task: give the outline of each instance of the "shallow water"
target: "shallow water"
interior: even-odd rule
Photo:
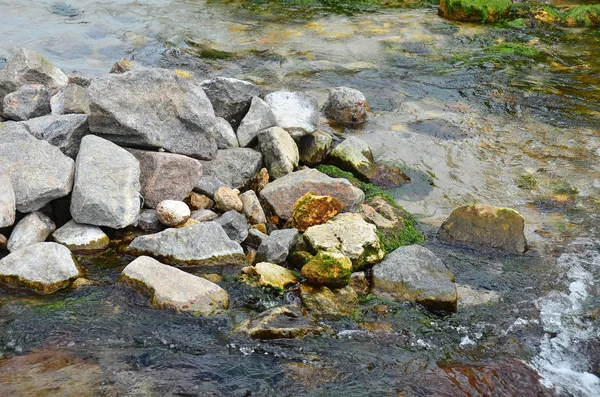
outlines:
[[[42,297],[0,291],[0,347],[6,359],[0,361],[0,378],[5,386],[0,395],[50,395],[180,395],[454,395],[600,395],[599,319],[588,314],[598,308],[600,184],[600,33],[599,29],[506,28],[453,23],[438,18],[435,8],[373,10],[355,14],[265,2],[219,1],[80,1],[72,4],[47,1],[0,1],[0,66],[20,46],[40,52],[65,71],[87,75],[104,74],[117,59],[128,56],[143,64],[190,70],[201,78],[220,75],[249,79],[269,90],[282,89],[310,91],[323,103],[330,87],[345,85],[361,89],[369,100],[374,115],[360,130],[335,131],[323,121],[323,127],[339,134],[358,134],[370,144],[379,160],[402,165],[413,182],[391,194],[418,218],[429,238],[426,244],[451,268],[458,284],[497,294],[498,303],[460,307],[456,316],[438,316],[411,305],[374,300],[366,302],[355,318],[326,320],[332,333],[299,341],[255,342],[232,332],[235,325],[252,313],[295,298],[293,292],[282,298],[244,287],[231,278],[222,283],[232,296],[232,310],[226,315],[204,320],[152,309],[143,299],[114,283],[127,258],[81,258],[95,286]],[[522,256],[478,252],[442,245],[435,240],[435,229],[456,206],[477,202],[513,207],[524,215],[530,251]],[[554,392],[539,386],[536,371]]]

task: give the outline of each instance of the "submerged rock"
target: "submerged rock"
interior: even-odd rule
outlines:
[[[164,225],[172,227],[184,224],[190,217],[191,213],[190,209],[183,201],[169,200],[164,200],[159,203],[156,207],[156,214],[159,221]]]
[[[17,121],[22,121],[46,115],[51,112],[50,102],[51,96],[47,88],[38,84],[30,84],[20,87],[18,90],[6,95],[3,100],[3,115],[10,119]]]
[[[83,138],[76,162],[76,171],[71,203],[71,214],[74,220],[79,223],[116,228],[123,228],[132,224],[136,221],[140,208],[140,169],[138,160],[130,153],[111,142],[93,135],[88,135]]]
[[[330,161],[335,165],[344,170],[351,172],[362,179],[367,180],[371,179],[375,174],[376,169],[371,150],[367,143],[360,139],[355,137],[349,137],[333,149],[329,155]]]
[[[285,130],[279,127],[274,127],[261,131],[258,136],[259,146],[261,151],[267,168],[270,175],[275,179],[282,177],[291,172],[298,167],[299,159],[299,155],[297,146],[295,142]]]
[[[67,286],[71,280],[81,276],[80,270],[69,249],[62,245],[50,242],[42,242],[24,248],[14,252],[0,260],[0,282],[17,287],[32,289],[40,293],[47,294],[54,292]]]
[[[342,86],[330,90],[328,100],[324,106],[324,111],[327,116],[340,124],[350,126],[363,123],[368,119],[368,104],[364,95],[358,90],[351,88]]]
[[[386,188],[393,188],[401,186],[406,184],[411,181],[410,177],[397,167],[384,164],[376,164],[375,166],[374,175],[370,178],[370,182],[378,186]]]
[[[312,259],[308,263],[302,267],[302,275],[307,279],[308,283],[315,285],[322,285],[334,288],[340,288],[349,284],[351,277],[353,265],[350,259],[343,254],[338,252],[327,252],[321,251]]]
[[[339,289],[332,290],[325,286],[314,286],[303,284],[300,287],[300,296],[302,303],[309,311],[317,314],[334,315],[349,315],[353,314],[359,305],[358,294],[349,286]]]
[[[263,95],[262,90],[255,85],[249,82],[233,78],[218,77],[214,79],[203,81],[201,85],[213,106],[216,116],[222,117],[229,122],[234,129],[236,129],[248,111],[253,97],[259,97]]]
[[[310,319],[304,316],[298,308],[289,305],[272,308],[254,317],[240,326],[252,337],[258,339],[301,338],[309,334],[319,335],[325,330],[318,326]]]
[[[4,170],[0,169],[0,228],[8,227],[13,225],[15,221],[16,211],[16,206],[15,195],[9,175]]]
[[[281,127],[288,131],[293,138],[297,138],[311,133],[316,130],[319,119],[319,113],[318,104],[316,98],[309,94],[297,92],[276,91],[267,95],[264,100],[269,106],[276,118],[277,126]]]
[[[255,256],[258,261],[264,261],[278,264],[284,262],[293,246],[295,245],[299,235],[298,230],[294,228],[289,229],[285,229],[273,231],[269,236],[263,237],[260,245]]]
[[[229,296],[227,292],[217,285],[203,278],[195,276],[173,267],[161,263],[152,258],[143,256],[128,264],[121,274],[120,281],[131,285],[135,288],[150,296],[150,301],[153,306],[161,308],[170,308],[179,311],[191,312],[196,315],[210,315],[228,308],[229,304]]]
[[[60,149],[66,155],[74,159],[77,155],[83,136],[90,133],[86,114],[69,114],[67,115],[50,115],[29,120],[24,123],[32,135],[39,139],[44,140]]]
[[[417,245],[412,245],[398,248],[387,256],[383,261],[373,267],[373,284],[372,293],[383,298],[402,301],[406,300],[416,302],[434,310],[440,310],[457,311],[457,292],[453,275],[439,258],[427,249]]]
[[[210,161],[203,161],[204,171],[204,176],[212,176],[217,178],[226,185],[232,188],[240,188],[244,186],[262,169],[263,157],[261,153],[255,150],[248,148],[232,148],[234,149],[219,150],[214,160]]]
[[[293,210],[295,202],[306,193],[311,192],[316,195],[331,196],[339,200],[343,204],[342,212],[352,212],[359,211],[364,198],[364,193],[359,189],[353,186],[348,180],[340,178],[332,178],[314,169],[308,169],[294,172],[293,172],[266,185],[260,194],[262,198],[266,200],[280,219],[285,220],[290,219],[293,215]]]
[[[99,227],[90,225],[80,224],[72,220],[71,220],[52,234],[52,238],[56,242],[64,245],[71,250],[99,250],[107,248],[110,242],[109,238]]]
[[[244,215],[236,211],[227,211],[220,217],[216,221],[216,223],[220,224],[231,240],[235,241],[241,244],[248,236],[248,231],[250,227]]]
[[[343,206],[341,202],[335,198],[330,196],[318,196],[309,192],[297,200],[294,205],[293,220],[294,226],[297,227],[300,232],[304,232],[309,227],[325,223],[334,217],[339,213]]]
[[[88,114],[90,110],[89,107],[89,100],[86,88],[80,86],[76,84],[69,84],[51,98],[51,110],[53,115],[74,114]]]
[[[516,211],[509,208],[500,208],[487,205],[471,205],[455,209],[438,230],[438,238],[443,241],[453,243],[460,243],[485,247],[496,248],[515,253],[524,253],[527,249],[527,244],[524,232],[524,218]]]
[[[299,280],[291,271],[281,266],[267,262],[263,262],[255,264],[255,270],[259,277],[259,285],[266,286],[282,290],[286,287],[297,283]]]
[[[322,131],[315,131],[315,132],[300,139],[298,145],[300,160],[301,163],[308,165],[317,165],[323,162],[326,158],[333,141],[332,137],[328,134]]]
[[[13,252],[25,247],[45,241],[48,236],[56,229],[56,226],[50,218],[39,211],[36,211],[25,216],[14,228],[8,240],[7,247],[9,251]]]
[[[257,143],[257,138],[260,131],[276,126],[276,119],[268,104],[258,97],[253,97],[249,110],[237,129],[237,136],[240,146],[244,147],[251,146]]]

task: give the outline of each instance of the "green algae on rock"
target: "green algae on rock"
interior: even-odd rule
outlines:
[[[341,202],[334,197],[328,196],[323,196],[315,195],[309,192],[297,200],[294,206],[293,219],[293,225],[301,232],[303,232],[311,226],[322,224],[330,220],[339,213],[343,206]]]
[[[309,283],[316,285],[324,285],[330,287],[337,288],[346,286],[350,281],[352,270],[352,263],[350,259],[341,253],[333,252],[327,252],[321,251],[302,268],[302,275],[307,279]]]
[[[459,21],[472,22],[477,22],[490,23],[495,22],[507,16],[512,5],[512,0],[441,0],[438,9],[439,15],[445,18]]]

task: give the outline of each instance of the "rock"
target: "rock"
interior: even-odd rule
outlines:
[[[227,149],[241,146],[238,143],[237,137],[235,132],[228,121],[220,117],[216,117],[215,121],[210,130],[217,144],[218,149]]]
[[[3,250],[7,248],[7,239],[4,235],[0,234],[0,250]]]
[[[139,162],[141,174],[140,179],[142,193],[144,197],[144,206],[150,208],[155,208],[161,201],[168,200],[173,200],[182,201],[194,188],[195,184],[202,174],[203,167],[200,161],[186,156],[170,153],[146,151],[133,149],[127,149]]]
[[[135,288],[150,296],[150,301],[153,306],[161,308],[169,308],[179,311],[191,312],[195,315],[210,315],[228,308],[229,304],[229,296],[227,292],[217,285],[203,278],[195,276],[173,267],[161,263],[149,257],[142,256],[136,259],[126,266],[121,275],[120,281],[131,285]]]
[[[71,220],[63,226],[56,230],[52,235],[53,240],[56,242],[64,245],[71,250],[75,251],[80,250],[99,250],[107,248],[110,242],[109,238],[99,227],[81,224]]]
[[[253,228],[262,232],[262,233],[267,234],[267,230],[266,225],[265,223],[261,223],[259,224],[255,224],[251,225],[251,228]]]
[[[13,286],[31,289],[44,294],[49,294],[67,286],[71,280],[81,276],[80,270],[69,249],[62,245],[50,242],[42,242],[23,248],[12,253],[0,260],[0,281]]]
[[[269,339],[292,338],[301,338],[309,334],[317,335],[322,333],[323,329],[319,327],[312,321],[303,315],[299,309],[290,305],[274,307],[250,319],[247,323],[243,323],[241,327],[253,338],[266,340]]]
[[[308,283],[315,285],[323,285],[334,288],[340,288],[349,284],[351,277],[353,265],[350,259],[341,253],[337,252],[328,252],[320,251],[315,257],[302,267],[302,275],[306,278]]]
[[[52,115],[75,114],[87,114],[90,112],[89,105],[89,101],[86,89],[76,84],[69,84],[52,97],[50,102],[51,106]]]
[[[325,286],[314,286],[303,284],[300,287],[300,297],[303,305],[310,311],[314,313],[337,316],[342,315],[352,315],[357,309],[359,303],[357,293],[349,286],[336,290],[332,290]]]
[[[248,232],[248,236],[244,242],[246,246],[256,249],[261,246],[261,245],[268,237],[269,236],[265,233],[259,230],[254,228],[250,228]]]
[[[360,139],[355,137],[348,137],[340,144],[333,149],[329,155],[330,162],[344,170],[351,172],[361,179],[366,180],[370,180],[375,174],[375,165],[371,151],[367,143]]]
[[[68,195],[71,191],[75,166],[74,161],[66,156],[57,148],[44,141],[37,139],[27,132],[26,128],[21,124],[14,123],[10,125],[6,123],[0,134],[0,167],[8,170],[15,196],[17,211],[24,213],[32,212],[41,208],[52,200]]]
[[[217,144],[211,132],[215,119],[211,104],[204,92],[190,80],[179,77],[175,72],[162,69],[135,68],[131,71],[119,74],[110,74],[94,79],[88,89],[90,104],[89,126],[92,132],[121,145],[130,145],[142,148],[163,148],[167,151],[207,160],[212,159],[216,156]]]
[[[276,118],[277,126],[281,127],[288,131],[293,138],[297,138],[311,133],[316,130],[319,119],[319,113],[318,104],[316,98],[309,94],[296,92],[277,91],[269,94],[265,97],[265,102],[268,104]]]
[[[370,282],[366,275],[364,271],[356,272],[352,273],[351,279],[349,285],[355,292],[359,295],[365,296],[369,294]]]
[[[288,286],[295,284],[300,280],[289,270],[281,266],[272,263],[262,262],[255,265],[256,273],[260,276],[259,281],[259,285],[284,290]]]
[[[332,137],[328,134],[319,130],[311,134],[305,136],[300,139],[298,144],[300,163],[307,165],[317,165],[323,162],[326,158],[333,141]]]
[[[202,210],[193,211],[191,214],[190,219],[192,219],[196,220],[200,222],[206,222],[215,220],[219,217],[218,216],[215,212],[206,209],[202,209]]]
[[[159,221],[163,224],[167,226],[172,227],[183,224],[190,218],[191,213],[189,208],[183,201],[169,200],[164,200],[159,203],[156,207],[156,214]]]
[[[56,226],[52,220],[41,212],[37,211],[27,215],[21,220],[17,224],[14,228],[8,240],[7,247],[9,251],[13,252],[28,246],[45,241],[48,236],[56,229]]]
[[[438,310],[457,311],[457,292],[454,280],[454,276],[443,263],[432,252],[425,248],[417,245],[411,245],[398,248],[387,256],[383,261],[373,267],[373,284],[372,293],[383,298],[400,301],[412,301],[423,305],[432,310]]]
[[[82,139],[80,150],[77,157],[75,179],[71,202],[71,213],[74,220],[79,223],[116,228],[123,228],[132,224],[136,221],[140,208],[140,169],[138,160],[130,153],[111,142],[96,136],[88,135]]]
[[[236,211],[227,211],[220,217],[215,221],[221,225],[223,229],[232,240],[241,243],[248,237],[248,231],[250,227],[244,215]]]
[[[287,264],[296,269],[300,269],[315,257],[307,251],[299,250],[295,250],[289,254],[286,260]]]
[[[386,188],[392,188],[402,186],[410,182],[411,178],[398,168],[396,167],[383,164],[376,164],[375,167],[374,175],[370,178],[370,182],[378,186]]]
[[[234,149],[219,150],[214,160],[210,161],[203,161],[204,171],[204,175],[217,177],[224,184],[233,188],[240,188],[246,185],[250,179],[256,175],[262,167],[263,158],[261,153],[249,148],[232,148]]]
[[[291,172],[298,167],[299,159],[299,155],[297,145],[287,132],[283,129],[279,127],[274,127],[261,131],[258,136],[259,146],[264,159],[265,163],[270,175],[275,179],[282,177]]]
[[[304,239],[313,252],[323,251],[334,252],[340,252],[349,258],[352,262],[354,271],[360,270],[366,266],[379,262],[385,255],[377,235],[375,226],[364,221],[360,214],[346,213],[338,214],[338,215],[326,223],[308,228],[304,234]]]
[[[163,229],[164,227],[157,217],[156,210],[152,209],[142,209],[139,214],[134,225],[139,228],[143,231],[152,232],[157,232]]]
[[[75,279],[71,285],[73,289],[74,288],[77,289],[85,286],[89,286],[94,284],[91,280],[81,277],[76,279]]]
[[[256,257],[258,261],[264,261],[278,264],[285,261],[291,248],[295,245],[299,235],[298,230],[294,228],[290,229],[285,229],[273,231],[271,234],[263,239],[261,244],[258,248]]]
[[[194,219],[189,218],[183,223],[179,224],[174,228],[183,228],[188,227],[199,224],[200,222]]]
[[[396,227],[397,223],[386,218],[380,214],[372,207],[363,203],[362,208],[362,213],[365,220],[369,222],[374,224],[378,229],[388,229]]]
[[[402,209],[393,206],[380,196],[372,196],[365,201],[371,205],[363,205],[363,217],[369,222],[374,224],[380,233],[380,241],[383,237],[386,241],[392,241],[397,240],[402,237],[406,230],[407,226],[411,221],[411,216]]]
[[[207,196],[193,192],[190,192],[183,201],[194,211],[201,210],[210,209],[215,207],[215,202]]]
[[[262,168],[254,177],[250,179],[246,185],[248,189],[253,191],[257,194],[259,194],[269,182],[270,178],[267,168]]]
[[[240,146],[245,147],[255,145],[258,140],[257,138],[260,131],[276,126],[277,121],[268,104],[258,97],[253,97],[249,110],[237,129],[237,136]]]
[[[68,77],[41,55],[32,51],[23,49],[19,49],[11,59],[3,70],[0,70],[0,103],[6,94],[17,90],[24,85],[33,84],[39,84],[44,86],[53,94],[57,92],[68,83]]]
[[[239,197],[243,205],[243,212],[246,216],[250,224],[254,225],[257,224],[263,224],[267,223],[265,213],[255,192],[251,190],[249,190],[240,195]]]
[[[512,4],[512,0],[490,0],[486,1],[474,0],[441,0],[438,9],[438,13],[441,17],[453,20],[468,22],[485,22],[492,23],[508,15]]]
[[[222,186],[225,186],[225,184],[215,176],[205,175],[200,178],[195,184],[194,191],[204,195],[212,199],[217,190]]]
[[[3,103],[3,115],[12,120],[19,121],[27,120],[31,118],[47,115],[51,112],[50,102],[51,96],[47,88],[38,84],[29,84],[21,87],[17,90],[4,96]]]
[[[216,192],[214,197],[217,208],[224,212],[233,210],[238,211],[242,211],[243,207],[242,201],[240,199],[237,192],[230,188],[226,186],[221,186]]]
[[[487,305],[498,302],[500,298],[500,294],[496,291],[475,289],[467,285],[458,285],[456,286],[458,297],[458,306],[461,307],[481,305]]]
[[[337,215],[342,208],[342,203],[334,197],[328,196],[317,196],[308,191],[305,195],[298,199],[294,205],[293,217],[294,225],[301,232],[303,232],[311,226],[322,224],[328,221]]]
[[[348,180],[340,178],[332,178],[314,169],[308,169],[291,173],[275,181],[268,184],[260,193],[261,197],[267,201],[279,218],[286,220],[292,217],[294,204],[301,197],[307,193],[311,192],[316,195],[331,196],[336,198],[343,204],[342,212],[354,212],[359,211],[364,198],[364,193],[359,189],[353,186]]]
[[[234,129],[237,128],[241,121],[249,110],[251,103],[253,97],[263,96],[262,90],[253,84],[249,82],[232,78],[218,77],[214,79],[204,81],[199,85],[203,88],[211,102],[216,115],[223,118],[229,122]]]
[[[364,123],[367,120],[369,107],[365,96],[358,90],[351,88],[342,86],[330,90],[328,100],[324,106],[325,115],[341,125],[351,126]]]
[[[127,72],[132,70],[135,66],[135,65],[132,61],[127,58],[124,58],[114,63],[109,72],[110,73],[115,74],[119,74]]]
[[[16,205],[15,196],[11,181],[8,173],[1,169],[0,170],[0,228],[11,226],[14,224],[16,215]]]
[[[90,133],[86,114],[66,114],[64,115],[50,115],[27,120],[24,124],[32,135],[39,139],[46,141],[54,146],[58,147],[64,154],[74,159],[76,158],[83,136]]]
[[[150,255],[167,263],[188,266],[213,266],[222,267],[228,265],[237,265],[241,266],[246,264],[242,248],[237,242],[231,240],[221,226],[215,222],[203,222],[186,228],[170,229],[151,235],[141,236],[135,238],[129,247],[129,251],[136,255]]]
[[[524,218],[514,209],[493,207],[488,205],[471,205],[455,209],[438,230],[438,238],[443,241],[453,243],[461,243],[469,245],[496,248],[515,253],[524,253],[527,249],[527,244],[524,234]]]

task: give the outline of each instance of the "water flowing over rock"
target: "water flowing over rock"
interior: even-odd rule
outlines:
[[[70,83],[51,98],[51,110],[53,115],[74,114],[87,114],[90,112],[89,105],[89,100],[86,88],[79,86],[80,85]]]
[[[21,220],[17,224],[14,228],[8,240],[7,247],[9,251],[13,252],[28,246],[45,241],[48,236],[56,229],[56,226],[52,220],[41,212],[37,211],[27,215]]]
[[[81,276],[80,270],[69,249],[62,245],[50,242],[43,242],[23,248],[8,255],[0,261],[0,282],[17,287],[32,289],[40,293],[48,294],[68,286],[70,281]]]
[[[110,242],[109,238],[99,227],[90,225],[80,224],[72,220],[55,231],[52,235],[52,239],[56,242],[64,245],[71,250],[75,251],[82,250],[99,250],[107,248]]]
[[[120,281],[131,285],[150,297],[150,301],[153,306],[160,308],[170,308],[179,311],[190,312],[196,315],[212,315],[228,308],[229,304],[229,296],[227,292],[217,285],[203,278],[195,276],[173,267],[161,263],[150,257],[143,256],[136,259],[126,266],[121,275]]]
[[[46,115],[51,112],[50,102],[51,96],[47,88],[42,85],[35,84],[21,86],[18,90],[6,95],[3,100],[3,115],[10,119],[17,121],[22,121]]]
[[[65,155],[57,148],[47,142],[33,137],[21,123],[0,123],[0,168],[4,168],[9,174],[15,195],[17,211],[24,213],[36,211],[54,199],[66,196],[71,192],[75,167],[74,161]]]
[[[330,90],[328,100],[324,106],[324,111],[327,116],[342,125],[352,125],[364,123],[368,117],[368,104],[364,95],[359,91],[355,89],[347,87],[337,87]]]
[[[219,150],[214,160],[210,161],[202,161],[204,168],[204,175],[216,177],[226,185],[232,188],[240,188],[247,184],[249,180],[255,176],[259,172],[262,167],[263,157],[261,153],[255,150],[248,148],[232,148],[234,149]]]
[[[318,104],[316,98],[309,94],[296,92],[277,91],[267,95],[264,100],[269,106],[275,116],[277,122],[277,126],[281,127],[288,131],[293,138],[297,138],[311,133],[316,130],[319,119],[319,113]]]
[[[190,217],[191,213],[190,209],[183,201],[169,200],[164,200],[159,203],[156,207],[156,213],[159,220],[164,225],[172,227],[184,224]]]
[[[260,245],[257,250],[256,257],[258,261],[264,261],[278,264],[284,262],[288,256],[289,252],[296,243],[299,236],[298,230],[294,228],[289,229],[285,229],[273,231],[270,235],[263,237]]]
[[[146,151],[134,149],[128,149],[129,152],[134,155],[139,162],[141,174],[140,178],[141,188],[144,199],[144,206],[150,208],[155,208],[162,200],[173,200],[182,201],[193,189],[196,182],[202,174],[203,170],[202,164],[198,160],[181,155],[169,153]]]
[[[242,202],[243,206],[243,212],[246,216],[250,224],[263,224],[267,222],[266,217],[264,211],[256,194],[253,190],[248,190],[240,195],[239,197]]]
[[[255,265],[255,271],[260,276],[259,281],[259,285],[266,286],[282,290],[286,287],[295,284],[300,280],[289,270],[281,266],[267,262],[262,262]]]
[[[236,242],[230,239],[221,226],[215,222],[203,222],[189,227],[174,229],[168,229],[162,232],[151,235],[136,237],[129,246],[129,250],[136,255],[150,255],[167,263],[188,266],[209,266],[222,267],[228,265],[237,265],[241,266],[247,264],[241,246]]]
[[[293,216],[293,210],[295,202],[306,193],[310,192],[316,195],[331,196],[336,198],[343,204],[342,212],[354,212],[359,211],[364,198],[364,193],[359,189],[353,186],[348,180],[340,178],[332,178],[314,169],[308,169],[299,171],[293,172],[266,185],[264,189],[260,192],[261,197],[267,201],[279,218],[286,220]]]
[[[373,267],[373,286],[372,293],[385,298],[399,301],[406,300],[416,302],[434,310],[440,310],[457,311],[457,291],[454,281],[454,276],[439,258],[426,248],[416,245],[399,248],[387,255],[383,261]]]
[[[111,142],[96,136],[88,135],[83,138],[76,162],[76,171],[71,203],[71,214],[74,220],[79,223],[116,228],[122,228],[132,224],[136,221],[140,208],[140,168],[138,160],[130,153]]]
[[[288,174],[298,167],[299,159],[299,155],[297,146],[295,142],[285,130],[279,127],[273,127],[266,130],[261,131],[258,136],[260,149],[263,155],[265,163],[270,175],[275,179],[279,178]]]
[[[229,122],[234,129],[236,129],[248,111],[253,97],[261,97],[263,94],[260,88],[249,82],[232,78],[218,77],[214,79],[203,81],[201,85],[212,104],[216,115],[223,118]]]
[[[8,227],[13,225],[15,221],[16,211],[16,206],[15,195],[9,175],[4,170],[0,169],[0,228]]]
[[[300,162],[307,165],[316,165],[322,163],[326,158],[333,141],[332,137],[328,134],[322,131],[316,131],[313,133],[303,137],[299,141],[298,146],[300,158]]]
[[[244,215],[236,211],[227,211],[215,221],[220,224],[231,240],[241,243],[248,237],[248,231],[250,228],[250,226],[246,219]]]
[[[60,149],[66,155],[75,159],[79,150],[82,138],[90,133],[89,128],[87,115],[81,114],[67,114],[63,115],[50,115],[27,120],[24,124],[32,135],[39,139],[44,140]]]
[[[516,211],[509,208],[500,208],[487,205],[471,205],[455,209],[438,230],[438,238],[443,241],[454,243],[461,243],[478,247],[485,247],[496,248],[515,253],[524,253],[527,249],[527,244],[524,234],[524,218]]]
[[[237,129],[237,136],[240,146],[245,147],[256,144],[258,135],[260,131],[276,126],[277,121],[268,104],[258,97],[253,97],[249,110]]]
[[[170,152],[187,155],[195,158],[208,160],[216,157],[217,145],[210,131],[215,121],[214,113],[210,102],[202,89],[188,80],[178,77],[176,73],[165,69],[155,69],[137,68],[131,71],[120,74],[110,74],[94,79],[88,89],[90,104],[89,124],[92,132],[121,145],[145,148],[163,148]]]
[[[342,169],[353,173],[364,180],[368,180],[375,175],[375,165],[372,153],[367,143],[360,139],[355,137],[349,137],[333,149],[329,155],[332,163]]]
[[[210,130],[210,132],[214,138],[217,144],[218,149],[227,149],[236,147],[240,146],[235,132],[232,127],[227,120],[220,117],[216,117],[215,121]]]
[[[314,313],[338,316],[341,315],[352,315],[355,311],[359,304],[358,295],[350,286],[332,290],[325,286],[314,286],[303,284],[300,288],[300,297],[303,304],[309,311]]]
[[[240,327],[252,337],[258,339],[301,338],[309,334],[321,334],[324,330],[315,324],[312,320],[304,316],[298,308],[290,305],[285,305],[272,308],[254,317]]]

